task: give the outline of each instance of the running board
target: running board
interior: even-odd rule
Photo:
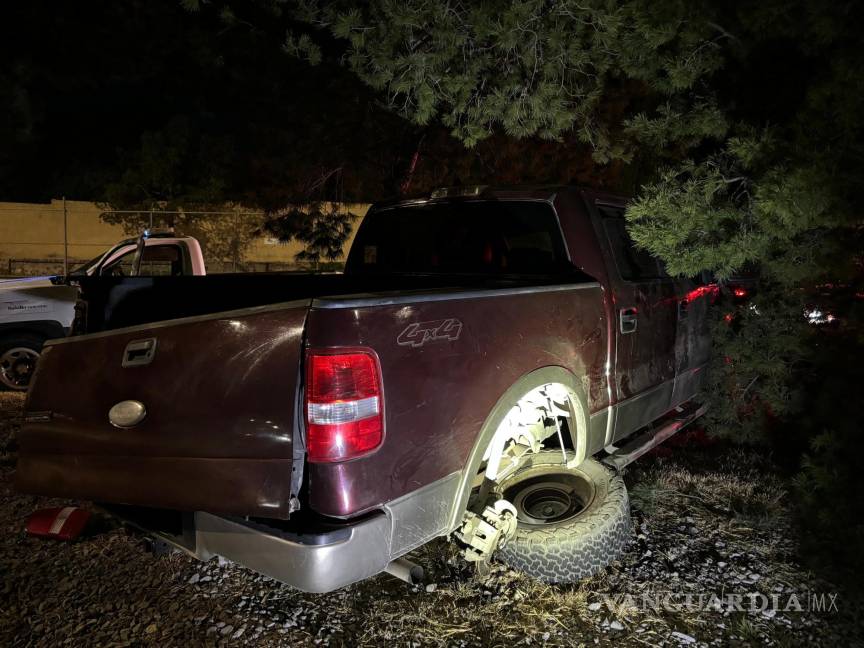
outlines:
[[[607,446],[607,450],[611,450],[610,454],[600,461],[607,466],[619,471],[649,451],[675,434],[704,414],[707,410],[708,405],[686,404],[677,408],[657,423],[648,427],[645,431],[628,440],[621,447],[613,446]]]

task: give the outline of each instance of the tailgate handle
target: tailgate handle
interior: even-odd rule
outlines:
[[[155,354],[157,340],[154,338],[130,341],[125,348],[121,365],[127,367],[143,366],[151,363]]]

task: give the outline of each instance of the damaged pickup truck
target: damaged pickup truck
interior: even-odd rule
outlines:
[[[95,501],[114,514],[204,560],[216,554],[306,591],[326,592],[384,571],[399,572],[405,553],[440,536],[449,536],[472,562],[498,559],[547,582],[573,582],[602,568],[619,554],[629,538],[631,516],[621,468],[702,414],[698,399],[710,350],[706,314],[711,288],[666,275],[660,262],[633,246],[625,230],[622,199],[571,187],[435,191],[429,198],[374,205],[359,228],[342,275],[220,275],[201,277],[82,277],[76,336],[47,342],[28,396],[16,480],[23,492]]]

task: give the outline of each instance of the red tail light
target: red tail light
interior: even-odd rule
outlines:
[[[310,351],[307,355],[307,376],[305,401],[307,432],[307,451],[309,462],[336,462],[355,458],[370,452],[379,446],[383,438],[383,402],[379,367],[376,356],[370,351],[353,350],[341,353],[332,353],[325,351]]]
[[[738,287],[737,287],[733,289],[733,292],[734,296],[738,298],[742,298],[746,297],[748,293],[746,289]]]

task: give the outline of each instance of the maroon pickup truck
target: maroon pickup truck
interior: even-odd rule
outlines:
[[[630,536],[629,504],[620,469],[703,413],[697,401],[710,351],[706,313],[710,288],[666,275],[660,262],[632,245],[625,230],[623,199],[570,187],[436,191],[430,198],[374,205],[360,226],[342,275],[214,275],[203,277],[82,277],[75,336],[48,342],[27,397],[16,484],[23,492],[87,500],[204,560],[217,554],[306,591],[328,591],[381,572],[402,573],[405,553],[439,536],[450,536],[470,561],[497,558],[548,582],[572,582],[614,560]]]

